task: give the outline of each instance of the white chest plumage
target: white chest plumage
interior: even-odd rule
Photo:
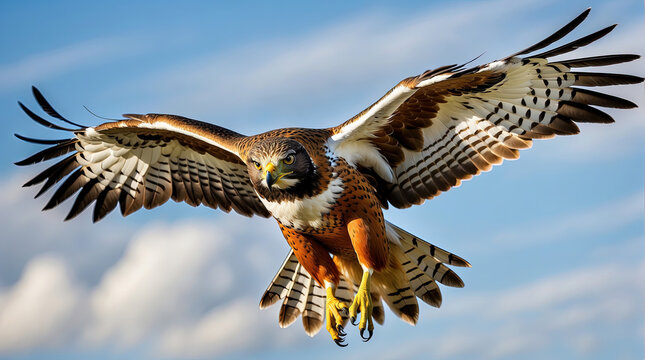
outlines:
[[[318,228],[325,225],[324,215],[330,212],[333,205],[343,193],[343,182],[340,177],[336,177],[331,180],[327,189],[321,193],[317,195],[301,199],[277,202],[269,201],[261,197],[260,198],[264,205],[279,222],[288,227],[301,230],[308,228]]]

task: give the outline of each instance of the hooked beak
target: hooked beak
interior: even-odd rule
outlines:
[[[278,177],[274,175],[275,169],[275,165],[272,163],[270,163],[266,166],[265,171],[265,176],[266,182],[268,189],[271,189],[272,185],[277,181]]]
[[[277,168],[273,163],[269,162],[265,168],[265,172],[264,175],[268,189],[271,190],[272,186],[280,181],[283,177],[293,173],[293,171],[283,172],[283,168],[280,163]]]

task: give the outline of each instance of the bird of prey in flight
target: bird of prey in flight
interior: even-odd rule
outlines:
[[[384,323],[384,301],[395,315],[414,325],[419,317],[418,299],[437,308],[443,302],[438,284],[463,288],[463,282],[448,266],[471,266],[460,257],[424,241],[385,220],[382,211],[390,206],[404,208],[420,204],[507,159],[518,159],[519,151],[531,147],[534,140],[579,133],[578,122],[613,123],[614,119],[597,107],[633,109],[637,105],[627,100],[587,89],[591,87],[641,83],[644,78],[623,74],[578,71],[586,67],[600,67],[636,60],[639,55],[615,54],[551,61],[552,57],[570,52],[606,36],[615,24],[557,47],[551,45],[575,29],[589,15],[589,8],[565,26],[534,45],[491,63],[472,67],[467,64],[442,66],[402,80],[369,108],[336,127],[315,129],[285,128],[248,136],[205,122],[164,114],[126,114],[122,120],[86,127],[70,121],[56,112],[35,87],[33,96],[44,112],[61,124],[54,124],[19,104],[29,117],[48,128],[71,132],[72,138],[45,140],[15,135],[25,141],[50,146],[16,165],[29,165],[61,157],[24,186],[42,185],[37,197],[60,182],[44,209],[52,209],[70,197],[75,198],[66,220],[73,218],[94,203],[93,220],[97,222],[118,206],[124,217],[142,208],[151,209],[171,200],[249,215],[275,218],[291,250],[260,302],[261,309],[283,300],[279,315],[280,326],[288,326],[301,315],[305,331],[313,336],[325,325],[334,342],[344,347],[347,321],[357,325],[365,342],[373,336],[374,322]]]

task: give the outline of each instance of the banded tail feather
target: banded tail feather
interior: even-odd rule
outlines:
[[[278,301],[284,298],[286,294],[298,267],[300,265],[293,251],[290,251],[283,263],[261,298],[260,305],[259,303],[260,309],[264,309],[274,304]]]
[[[418,319],[419,307],[417,297],[411,287],[410,282],[405,273],[402,272],[400,268],[389,267],[380,273],[374,273],[372,280],[373,291],[376,291],[394,314],[411,325],[415,325]],[[392,252],[396,253],[397,250],[391,248]]]
[[[304,269],[301,264],[298,264],[295,271],[279,313],[279,323],[280,327],[285,328],[292,324],[305,309],[306,302],[309,294],[309,289],[312,278]]]
[[[325,292],[316,282],[312,277],[311,279],[305,303],[305,307],[302,313],[302,320],[304,329],[307,334],[312,337],[319,332],[322,327],[324,322],[325,306]]]
[[[392,255],[391,260],[401,265],[390,267],[385,271],[373,274],[371,295],[373,303],[372,318],[379,324],[383,325],[385,316],[383,301],[394,314],[411,324],[416,324],[419,311],[417,297],[432,307],[441,307],[442,297],[438,284],[455,287],[464,287],[464,282],[447,265],[462,267],[471,267],[467,260],[425,241],[386,221],[386,229]],[[289,326],[301,314],[304,328],[309,336],[314,336],[322,327],[324,320],[326,298],[324,289],[313,279],[299,263],[292,249],[260,300],[260,308],[264,309],[283,299],[283,304],[279,313],[279,323],[281,327]],[[362,271],[358,262],[336,257],[333,261],[338,265],[342,275],[335,294],[338,299],[348,304],[352,302]]]
[[[319,332],[324,322],[325,306],[325,301],[326,297],[324,289],[316,282],[300,264],[292,250],[291,250],[277,273],[260,300],[260,308],[264,309],[276,303],[280,300],[284,300],[279,313],[279,323],[280,327],[289,327],[301,314],[304,329],[309,336],[313,336]]]
[[[326,296],[325,291],[307,272],[299,263],[294,253],[291,249],[285,260],[262,296],[259,305],[262,310],[282,300],[284,301],[279,313],[278,323],[282,327],[289,327],[301,314],[304,330],[310,336],[315,336],[320,330],[324,322]],[[340,282],[337,286],[335,294],[338,299],[348,304],[352,302],[357,284],[347,280],[346,276],[341,276]],[[384,313],[381,298],[378,294],[374,293],[372,295],[374,306],[372,318],[381,325],[384,321]],[[349,318],[345,318],[343,325],[344,327]],[[304,278],[306,282],[305,286],[299,285],[303,283]]]

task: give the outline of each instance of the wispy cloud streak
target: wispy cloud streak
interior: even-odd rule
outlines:
[[[559,214],[552,218],[544,218],[526,222],[510,228],[506,228],[493,237],[495,251],[499,251],[500,247],[507,248],[513,248],[543,244],[558,240],[571,235],[581,236],[606,233],[612,230],[633,222],[643,219],[645,193],[637,192],[626,197],[603,204],[591,209],[587,209],[574,213]]]
[[[68,72],[76,68],[86,66],[96,66],[111,60],[129,55],[140,50],[132,39],[124,38],[100,38],[69,45],[46,52],[30,55],[13,63],[0,65],[0,92],[43,80]]]

